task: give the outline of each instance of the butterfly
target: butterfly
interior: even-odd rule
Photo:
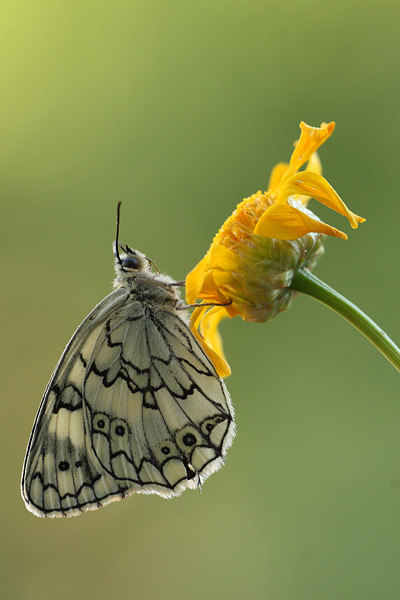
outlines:
[[[154,493],[166,498],[177,496],[187,488],[198,488],[214,472],[221,467],[235,434],[234,414],[228,391],[210,359],[190,329],[187,313],[177,290],[182,283],[154,270],[155,264],[139,251],[118,243],[120,205],[118,205],[117,234],[114,246],[116,276],[113,291],[94,308],[78,328],[67,345],[50,379],[34,422],[24,461],[21,489],[27,509],[39,517],[75,516],[137,493]]]

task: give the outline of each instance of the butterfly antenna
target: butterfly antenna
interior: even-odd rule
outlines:
[[[119,245],[119,236],[120,216],[120,208],[122,203],[120,200],[117,205],[117,224],[116,222],[117,227],[116,232],[116,238],[114,244],[114,253],[115,257],[119,264],[121,264],[121,259],[119,253],[118,247]]]

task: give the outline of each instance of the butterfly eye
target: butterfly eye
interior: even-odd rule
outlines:
[[[123,259],[122,258],[121,264],[122,268],[130,269],[134,269],[136,270],[140,268],[139,262],[136,258],[132,257],[128,257]]]

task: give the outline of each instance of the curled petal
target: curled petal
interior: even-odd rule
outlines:
[[[222,307],[217,307],[209,309],[200,307],[194,311],[191,317],[191,330],[193,334],[214,366],[217,372],[220,377],[227,377],[232,372],[224,356],[222,345],[222,340],[218,330],[219,323],[222,319],[228,317],[226,312]],[[197,331],[199,326],[202,334]]]
[[[288,197],[295,194],[305,194],[312,197],[333,210],[347,217],[353,229],[358,228],[358,223],[363,223],[365,219],[357,215],[348,209],[332,186],[328,183],[326,179],[319,174],[309,171],[302,171],[291,176],[282,187],[280,193],[280,197]]]
[[[218,293],[214,280],[214,274],[218,271],[220,278],[223,277],[223,273],[227,273],[230,277],[231,272],[239,267],[240,263],[235,253],[224,246],[220,245],[211,246],[209,251],[206,255],[186,277],[186,299],[189,304],[193,304],[197,298],[211,298],[211,301],[220,302],[225,302],[226,298]]]
[[[314,152],[328,139],[333,132],[335,127],[335,122],[328,123],[330,124],[323,123],[320,128],[310,126],[301,121],[300,125],[301,131],[301,135],[290,160],[290,168],[288,174],[289,175],[300,169],[302,165],[306,163]]]
[[[311,156],[308,162],[305,170],[320,174],[322,174],[322,164],[316,151]],[[304,206],[307,206],[309,199],[310,201],[311,196],[307,195],[297,194],[296,199],[300,201]]]
[[[191,327],[191,331],[208,357],[211,361],[215,368],[219,376],[223,378],[228,376],[231,374],[231,370],[226,360],[211,348],[207,344],[194,327]]]
[[[241,269],[240,261],[237,255],[226,247],[221,245],[218,245],[211,248],[208,255],[209,259],[202,286],[198,294],[198,297],[217,304],[223,304],[235,298],[236,281],[234,273]],[[232,304],[225,308],[231,318],[239,313],[233,304]]]
[[[207,310],[201,322],[200,332],[207,344],[209,346],[220,355],[224,356],[222,341],[222,339],[219,333],[218,328],[220,321],[228,317],[227,313],[223,307],[216,306]]]
[[[202,299],[206,298],[208,302],[218,303],[222,303],[226,302],[226,298],[218,287],[215,281],[216,267],[213,268],[215,269],[211,269],[206,272],[201,289],[198,294],[198,298]]]
[[[254,231],[255,234],[265,237],[278,239],[293,240],[312,232],[320,233],[346,239],[348,235],[330,226],[300,210],[287,204],[275,204],[266,210],[264,214],[260,219]]]

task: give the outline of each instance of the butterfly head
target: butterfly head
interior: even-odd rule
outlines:
[[[125,281],[130,281],[138,275],[151,277],[155,276],[151,272],[152,265],[160,275],[160,271],[153,261],[137,250],[133,249],[127,245],[119,244],[119,234],[120,212],[121,202],[119,202],[117,208],[117,226],[116,237],[113,248],[115,259],[115,269],[117,277],[114,284],[117,288]]]
[[[121,274],[125,273],[134,275],[139,273],[143,273],[149,271],[151,267],[151,261],[144,254],[137,250],[130,248],[128,245],[120,247],[122,251],[121,255],[114,244],[115,266],[116,274]]]

